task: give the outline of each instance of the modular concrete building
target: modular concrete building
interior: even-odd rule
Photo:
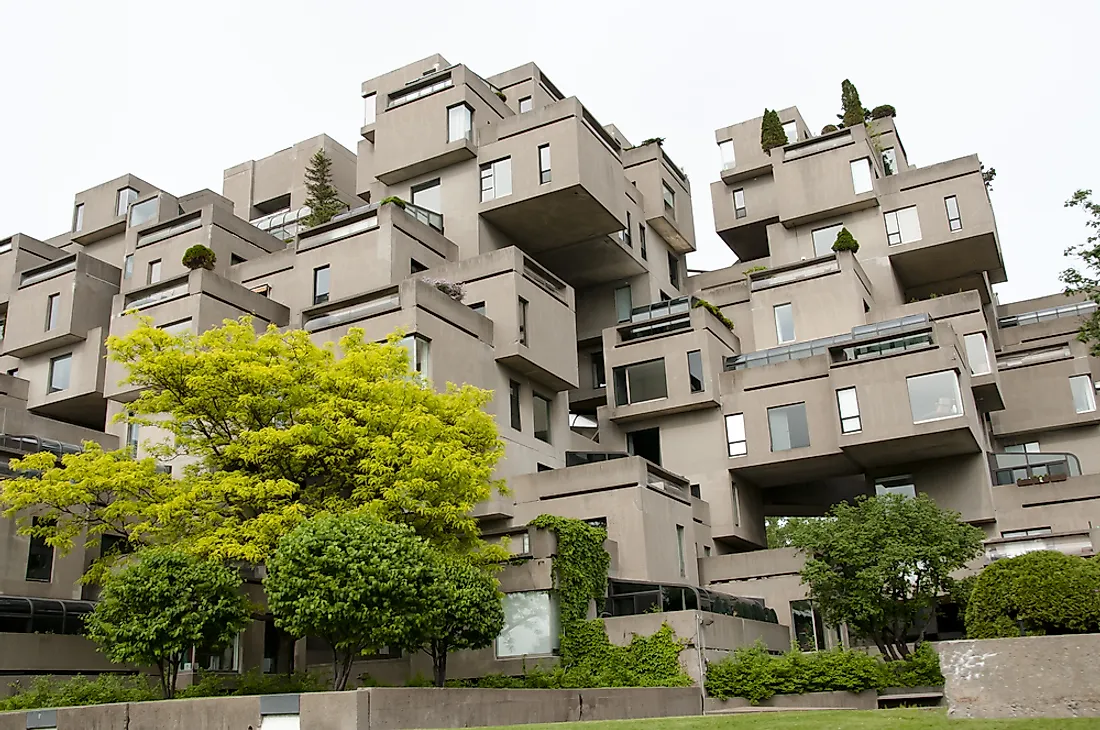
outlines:
[[[759,117],[716,132],[723,167],[711,190],[717,233],[741,261],[730,268],[688,276],[684,257],[696,248],[689,178],[655,139],[637,146],[556,87],[534,63],[488,77],[436,55],[363,82],[364,119],[355,153],[323,135],[225,170],[221,194],[208,190],[177,196],[129,174],[75,195],[71,231],[42,241],[20,233],[0,241],[0,303],[5,319],[0,368],[1,450],[11,456],[49,449],[60,455],[89,439],[142,454],[160,435],[111,423],[135,395],[105,356],[105,339],[133,328],[135,310],[166,330],[198,332],[248,313],[258,325],[305,329],[317,343],[336,340],[354,326],[379,341],[401,327],[413,366],[437,387],[464,382],[495,391],[490,406],[506,448],[497,473],[512,489],[475,510],[487,539],[507,538],[520,563],[502,573],[508,626],[493,648],[454,658],[453,676],[519,672],[533,661],[554,661],[558,629],[551,575],[555,541],[527,523],[544,512],[606,524],[612,567],[607,604],[595,608],[619,641],[655,606],[676,613],[700,662],[758,637],[781,650],[792,635],[812,650],[844,639],[820,626],[798,580],[800,557],[791,550],[766,550],[765,516],[820,515],[837,501],[877,492],[926,493],[986,530],[989,559],[1043,546],[1091,554],[1100,501],[1100,441],[1092,359],[1075,331],[1094,305],[1060,296],[1001,306],[991,288],[1006,276],[990,201],[976,155],[920,168],[910,165],[892,117],[814,137],[795,108],[781,110],[789,144],[763,153]],[[81,548],[63,557],[0,521],[0,640],[50,648],[34,663],[22,652],[0,654],[0,672],[14,676],[107,669],[76,634],[95,593],[74,581],[98,552]],[[287,664],[269,623],[258,620],[231,649],[213,657],[197,649],[185,668],[274,671]],[[303,179],[309,157],[320,148],[332,159],[333,183],[348,211],[309,229]],[[417,658],[395,655],[366,661],[364,670],[392,682],[426,669]],[[214,270],[187,270],[180,256],[199,242],[218,254]],[[305,639],[296,650],[298,665],[328,662],[324,645]],[[831,250],[842,226],[859,239],[859,252]],[[433,279],[463,284],[462,302],[439,291]],[[778,623],[745,618],[746,605],[764,615],[774,609]]]

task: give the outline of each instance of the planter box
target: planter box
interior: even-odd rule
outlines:
[[[859,693],[839,691],[797,694],[778,694],[753,706],[748,699],[738,697],[725,700],[706,698],[704,705],[705,713],[737,712],[753,707],[765,707],[781,709],[838,709],[871,710],[878,708],[878,694],[876,690],[867,690]]]

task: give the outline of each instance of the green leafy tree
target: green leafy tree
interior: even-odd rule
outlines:
[[[305,174],[307,196],[304,204],[312,210],[303,223],[309,228],[327,222],[346,209],[345,204],[340,200],[336,189],[332,183],[332,162],[323,149],[319,149],[310,159]]]
[[[225,649],[250,622],[250,606],[241,589],[242,581],[238,574],[218,561],[206,560],[165,548],[144,550],[136,561],[105,580],[99,602],[85,620],[86,635],[100,645],[100,650],[113,662],[156,666],[159,676],[164,698],[174,698],[179,667],[192,647],[215,652]]]
[[[1072,245],[1065,252],[1066,257],[1078,257],[1083,265],[1081,268],[1073,267],[1066,269],[1061,275],[1061,280],[1066,286],[1066,295],[1084,295],[1089,301],[1100,303],[1100,204],[1092,200],[1092,190],[1081,189],[1075,192],[1065,204],[1066,208],[1079,208],[1085,212],[1088,234],[1084,242]],[[1078,335],[1078,339],[1090,345],[1090,353],[1095,357],[1100,357],[1100,309],[1091,313],[1084,321]]]
[[[782,147],[788,143],[788,139],[780,121],[777,111],[765,109],[762,121],[761,130],[761,144],[763,151],[767,152],[772,149],[778,147]]]
[[[450,593],[441,571],[438,554],[408,526],[384,522],[369,516],[350,514],[318,516],[302,524],[280,540],[278,547],[267,563],[268,575],[263,584],[276,625],[295,637],[319,636],[330,645],[333,655],[333,689],[345,689],[355,658],[388,647],[406,649],[421,646],[433,627],[432,622]]]
[[[862,105],[858,91],[853,83],[846,78],[842,83],[842,114],[838,115],[844,127],[851,127],[863,124],[870,114]]]
[[[846,622],[851,633],[874,642],[884,656],[894,660],[910,655],[906,637],[914,632],[922,633],[933,612],[938,596],[952,586],[951,574],[982,553],[983,531],[959,521],[959,514],[939,508],[926,494],[911,499],[889,494],[834,505],[827,519],[803,522],[793,528],[791,542],[808,556],[801,575],[826,623],[836,626]]]
[[[217,260],[216,253],[210,248],[201,244],[197,244],[188,248],[183,255],[182,260],[183,265],[192,270],[202,268],[209,270],[213,270]]]
[[[792,534],[800,523],[823,519],[816,517],[765,517],[765,529],[768,549],[773,549],[793,547]]]
[[[859,244],[846,227],[842,227],[837,236],[832,246],[833,252],[848,251],[855,253],[859,251]]]

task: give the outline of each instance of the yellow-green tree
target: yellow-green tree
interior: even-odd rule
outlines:
[[[103,534],[121,535],[135,546],[170,543],[191,553],[237,561],[263,562],[280,538],[312,514],[360,511],[409,526],[437,547],[462,553],[482,547],[471,507],[502,488],[490,479],[502,449],[492,417],[482,409],[492,394],[468,385],[436,392],[410,371],[407,353],[395,335],[385,344],[365,341],[362,330],[353,329],[335,345],[317,347],[305,332],[272,328],[258,334],[248,317],[199,334],[174,336],[144,321],[126,337],[110,337],[108,357],[127,366],[126,382],[142,393],[128,406],[130,422],[163,429],[170,438],[150,447],[153,457],[192,456],[195,462],[180,479],[156,472],[154,459],[130,460],[127,451],[106,452],[87,444],[84,454],[66,455],[59,466],[50,453],[12,460],[12,468],[39,472],[0,483],[0,507],[25,521],[24,530],[36,530],[63,551],[85,534],[90,544]],[[30,511],[49,520],[28,527]]]

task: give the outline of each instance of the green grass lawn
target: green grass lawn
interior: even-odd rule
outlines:
[[[663,719],[526,725],[508,726],[508,730],[606,730],[747,730],[941,730],[1075,730],[1089,728],[1100,728],[1100,718],[975,720],[946,718],[945,710],[905,709],[907,710],[767,712],[736,715]]]

